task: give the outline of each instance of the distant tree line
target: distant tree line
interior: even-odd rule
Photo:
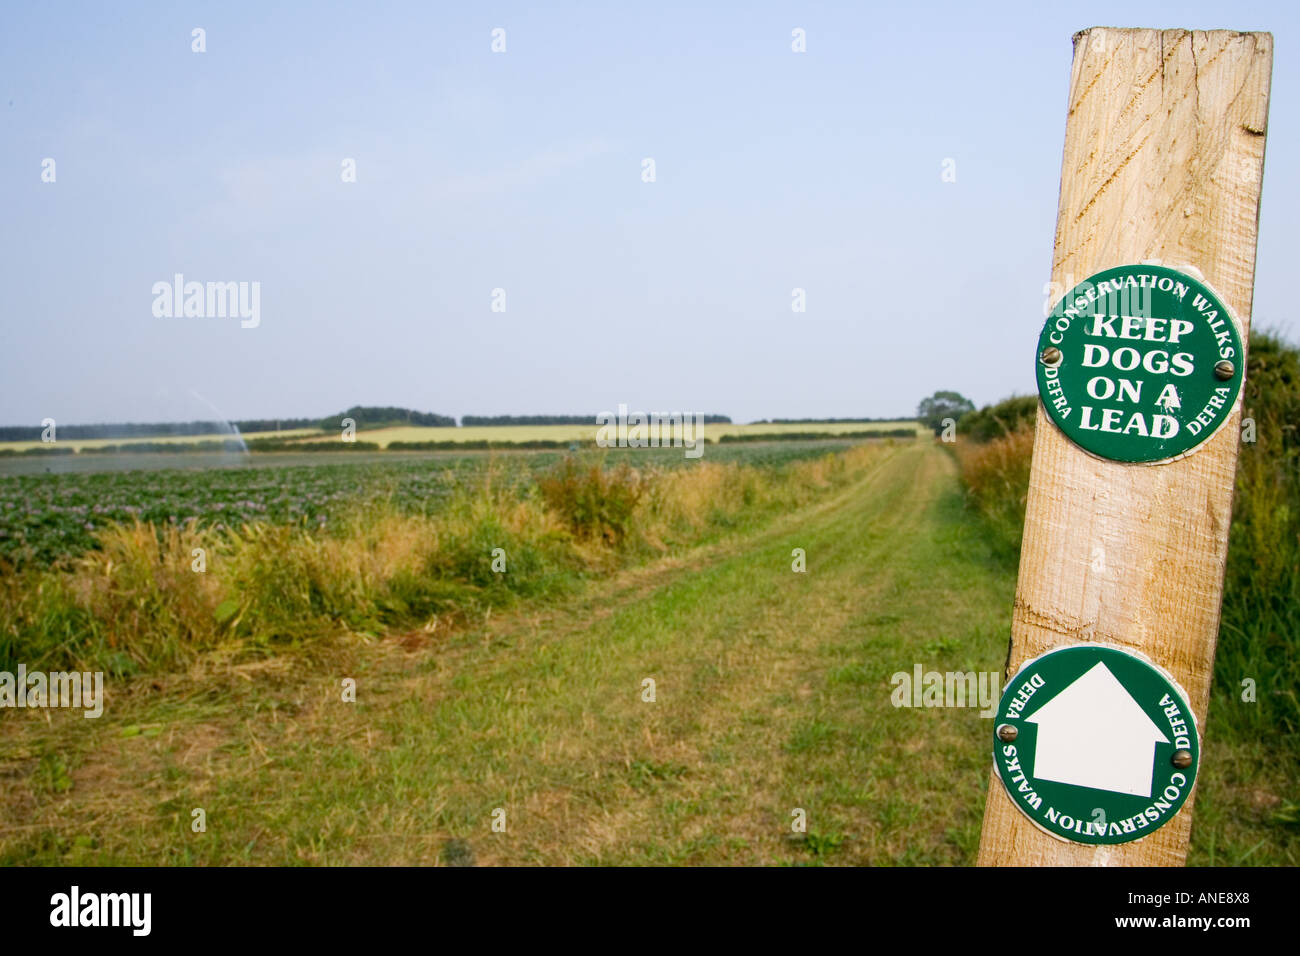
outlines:
[[[995,404],[985,406],[977,411],[969,411],[959,419],[957,427],[961,434],[977,442],[986,442],[1015,431],[1023,425],[1032,426],[1036,418],[1038,399],[1036,395],[1011,397]]]
[[[981,443],[1010,434],[1027,425],[1032,426],[1035,420],[1038,402],[1037,395],[1013,396],[997,403],[976,409],[973,403],[957,392],[941,391],[921,401],[918,407],[918,418],[938,435],[942,435],[946,422],[953,422],[957,431],[965,437]]]
[[[342,430],[342,420],[349,418],[353,420],[357,429],[387,427],[405,425],[432,427],[456,427],[456,421],[454,417],[399,407],[353,406],[345,411],[314,423],[312,425],[330,431]]]
[[[465,415],[460,418],[461,427],[540,425],[590,425],[595,423],[596,415],[505,415],[491,416]]]
[[[309,429],[316,428],[319,424],[317,420],[305,418],[293,418],[291,419],[264,419],[244,420],[233,422],[241,433],[254,433]]]
[[[954,424],[965,415],[976,410],[974,404],[956,391],[936,391],[932,396],[922,399],[918,405],[917,418],[928,427],[932,429],[937,438],[945,429],[945,422],[950,421]]]

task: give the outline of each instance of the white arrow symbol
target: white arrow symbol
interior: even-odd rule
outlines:
[[[1170,741],[1101,661],[1024,720],[1038,725],[1037,739],[1031,775],[1039,779],[1150,798],[1156,743]]]

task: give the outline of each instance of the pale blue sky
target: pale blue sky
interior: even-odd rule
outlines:
[[[1271,29],[1276,44],[1254,320],[1297,336],[1284,293],[1297,255],[1297,7],[1293,3],[1224,3],[824,4],[436,4],[5,4],[0,14],[0,272],[6,303],[0,352],[0,424],[322,415],[356,404],[403,405],[446,414],[591,413],[616,407],[728,413],[740,421],[763,417],[911,415],[920,396],[952,387],[981,403],[1030,390],[1056,211],[1073,31],[1095,25]],[[155,319],[151,286],[179,271],[188,279],[261,282],[261,326],[242,330],[237,319]],[[807,313],[790,311],[791,288],[807,289]],[[790,52],[792,28],[807,30],[807,54]],[[205,28],[207,53],[191,53],[191,28]],[[507,53],[490,52],[492,28],[506,29]],[[343,158],[356,158],[357,183],[340,182]],[[40,182],[43,158],[56,159],[57,182]],[[657,183],[641,182],[642,158],[656,160]],[[489,310],[495,287],[506,289],[506,313]],[[957,182],[940,181],[944,158],[956,160]]]

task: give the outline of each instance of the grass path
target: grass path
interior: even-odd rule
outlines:
[[[852,484],[761,529],[612,577],[559,606],[504,614],[478,630],[446,637],[418,634],[359,648],[306,674],[244,669],[218,682],[181,683],[110,709],[88,734],[60,713],[50,725],[0,735],[9,752],[0,773],[15,779],[0,807],[0,860],[83,863],[426,863],[471,855],[479,863],[963,863],[973,859],[987,778],[986,722],[974,709],[894,709],[888,677],[920,661],[927,669],[997,671],[1002,665],[1015,575],[991,563],[984,539],[962,512],[952,460],[932,445],[893,450]],[[340,702],[342,678],[357,679],[357,703]],[[207,832],[191,833],[191,809],[206,812]],[[794,547],[807,552],[807,573],[790,570]],[[807,834],[791,832],[794,809],[806,812]],[[492,832],[493,811],[504,810],[505,832]],[[655,680],[655,701],[642,700],[646,678]]]

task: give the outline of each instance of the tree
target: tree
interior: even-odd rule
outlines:
[[[1021,428],[1034,426],[1039,402],[1037,394],[1012,397],[969,413],[960,419],[959,426],[963,438],[980,444],[1011,433]]]
[[[954,391],[937,391],[932,396],[922,399],[918,406],[917,417],[924,424],[933,430],[937,437],[942,432],[944,419],[958,420],[965,413],[973,411],[975,407],[971,401]]]

